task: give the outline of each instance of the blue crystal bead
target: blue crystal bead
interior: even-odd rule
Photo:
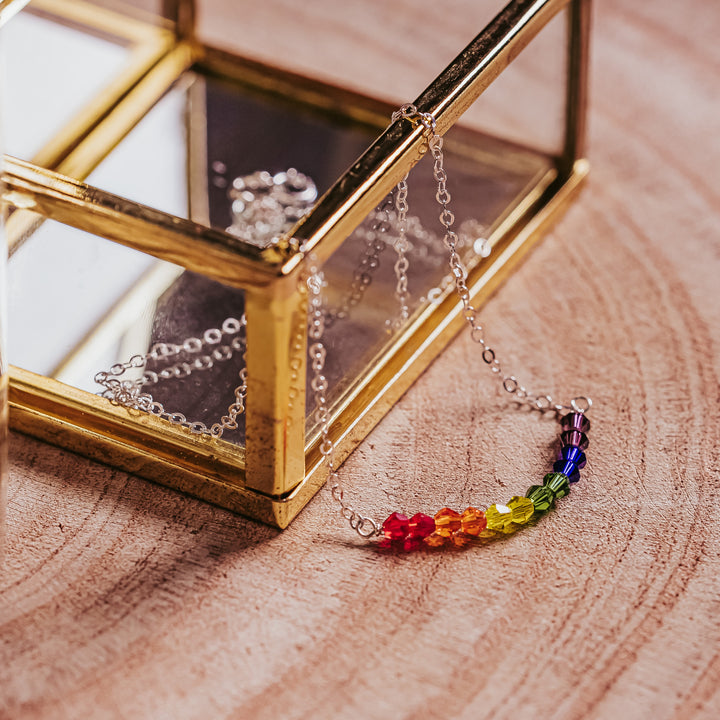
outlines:
[[[560,449],[557,460],[567,460],[572,462],[576,465],[578,469],[582,469],[586,463],[586,457],[580,448],[573,446],[565,446]]]
[[[557,473],[561,473],[567,476],[570,482],[574,483],[578,482],[580,478],[580,474],[576,464],[574,462],[561,459],[557,461],[553,464],[553,471]]]

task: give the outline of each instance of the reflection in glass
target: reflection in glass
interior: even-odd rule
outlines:
[[[129,58],[129,49],[106,39],[62,25],[47,18],[31,14],[32,5],[11,19],[3,33],[4,49],[13,62],[8,66],[6,96],[3,105],[5,129],[5,152],[25,160],[31,160],[64,128],[70,125],[88,103],[101,93],[111,79],[118,75]]]

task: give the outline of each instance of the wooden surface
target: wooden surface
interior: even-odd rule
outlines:
[[[34,718],[419,718],[716,718],[720,716],[720,563],[719,440],[720,306],[720,127],[720,5],[700,0],[637,3],[603,0],[596,9],[590,122],[592,178],[573,208],[482,312],[491,342],[526,383],[564,394],[589,393],[596,401],[587,471],[569,499],[538,525],[500,543],[467,552],[386,557],[361,544],[337,519],[323,492],[284,534],[21,436],[12,436],[7,553],[0,603],[0,718]],[[423,509],[488,503],[525,490],[545,469],[555,423],[516,409],[497,393],[467,335],[461,335],[342,468],[349,494],[379,515],[400,507]],[[411,97],[420,77],[428,78],[467,37],[456,15],[449,15],[439,48],[432,47],[424,24],[417,29],[426,50],[406,81],[387,91]],[[371,84],[384,70],[369,52],[354,70],[356,85]],[[392,32],[379,22],[371,43],[392,48]],[[337,37],[354,37],[348,23],[332,25]],[[330,50],[315,42],[319,68]]]

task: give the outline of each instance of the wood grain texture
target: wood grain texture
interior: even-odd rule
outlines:
[[[285,718],[415,717],[482,718],[717,718],[720,714],[720,419],[720,184],[719,5],[699,0],[637,4],[604,0],[596,10],[591,107],[591,181],[569,213],[483,311],[490,341],[526,382],[556,392],[588,392],[596,401],[587,472],[569,499],[537,526],[494,545],[470,552],[392,557],[375,554],[338,523],[323,492],[284,534],[21,436],[12,436],[7,555],[0,598],[0,718],[39,718]],[[379,514],[401,507],[425,509],[496,501],[523,490],[545,469],[556,424],[514,407],[497,393],[467,335],[460,336],[347,461],[342,471],[349,492]],[[418,24],[427,78],[444,60]],[[354,70],[359,85],[383,71],[370,52]],[[464,28],[458,20],[447,21],[442,47],[460,47]],[[392,48],[392,32],[377,21],[372,46]],[[415,79],[395,78],[389,92],[411,97]],[[336,42],[350,32],[351,22],[332,22]],[[330,49],[315,43],[317,67],[327,63]]]

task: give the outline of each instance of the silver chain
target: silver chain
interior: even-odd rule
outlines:
[[[360,237],[364,237],[366,245],[354,271],[350,289],[348,293],[337,308],[325,310],[325,328],[330,327],[335,321],[347,318],[353,308],[359,304],[372,281],[374,272],[380,265],[380,257],[387,247],[384,236],[391,228],[391,220],[390,211],[394,204],[393,193],[390,193],[372,214],[372,223],[370,229],[366,231],[361,227],[357,229],[355,234]]]
[[[313,417],[320,430],[320,451],[328,471],[328,484],[333,500],[340,506],[340,514],[362,538],[382,534],[381,523],[356,511],[346,500],[336,465],[334,440],[330,437],[331,414],[327,396],[328,384],[324,371],[327,352],[322,340],[324,331],[337,320],[346,318],[351,310],[363,297],[379,264],[379,257],[388,244],[383,236],[392,228],[391,208],[395,209],[397,234],[392,242],[398,258],[394,265],[399,313],[393,324],[397,329],[409,318],[408,261],[408,231],[427,245],[438,238],[432,232],[423,228],[418,218],[409,215],[407,178],[406,174],[395,189],[374,212],[372,227],[366,236],[366,247],[355,270],[349,292],[337,309],[324,308],[323,291],[325,280],[322,271],[313,265],[309,277],[302,279],[309,291],[308,354],[311,366],[311,387],[314,403]],[[188,338],[180,345],[158,343],[145,355],[135,355],[128,362],[114,364],[108,372],[97,373],[95,381],[104,386],[103,396],[118,404],[148,412],[188,429],[192,433],[221,437],[225,429],[237,429],[237,417],[244,412],[247,389],[247,370],[244,366],[239,372],[240,384],[234,389],[234,400],[223,417],[209,428],[203,422],[187,420],[183,414],[169,412],[142,389],[161,380],[186,376],[195,371],[210,369],[217,362],[230,359],[234,352],[242,351],[245,360],[245,315],[239,320],[230,317],[223,323],[222,330],[208,330],[200,338]],[[444,167],[443,139],[436,131],[436,121],[432,114],[419,112],[413,104],[406,104],[393,114],[393,122],[401,118],[423,126],[429,149],[434,161],[433,173],[437,186],[436,199],[441,209],[439,217],[444,233],[442,241],[449,253],[448,261],[457,294],[462,304],[463,317],[470,327],[471,339],[482,347],[481,357],[500,381],[504,390],[540,411],[571,411],[583,413],[590,409],[592,400],[582,396],[573,398],[569,404],[555,403],[551,396],[531,393],[512,375],[505,375],[494,350],[488,346],[466,283],[468,274],[458,251],[462,239],[453,229],[455,218],[450,208],[451,195],[447,188],[447,173]],[[198,355],[191,362],[183,360],[156,372],[146,369],[140,378],[133,380],[119,380],[127,370],[146,368],[149,361],[165,362],[184,353],[191,356],[212,345],[217,345],[209,355]],[[220,345],[224,334],[235,335],[229,345]]]
[[[309,294],[309,341],[308,353],[311,364],[312,378],[310,383],[314,396],[314,405],[313,418],[320,426],[320,452],[324,459],[328,472],[328,484],[332,497],[340,507],[340,514],[361,537],[368,538],[381,532],[380,525],[374,520],[361,514],[345,501],[344,492],[335,464],[335,443],[329,435],[331,416],[327,398],[328,381],[323,373],[327,354],[322,338],[325,327],[325,312],[323,308],[322,290],[324,283],[324,277],[321,271],[313,267],[307,282]]]
[[[471,329],[471,339],[481,346],[483,360],[501,381],[504,390],[538,410],[560,413],[564,411],[585,412],[593,405],[591,399],[583,396],[573,398],[569,404],[555,403],[550,395],[536,395],[530,392],[512,375],[505,375],[493,349],[488,346],[484,337],[484,329],[478,320],[476,310],[470,301],[470,291],[466,284],[468,273],[457,250],[459,238],[453,227],[456,218],[449,207],[451,196],[447,188],[447,173],[444,167],[443,139],[436,131],[436,120],[431,114],[419,112],[413,104],[406,104],[393,114],[393,121],[403,118],[423,125],[429,148],[434,160],[433,174],[438,186],[436,199],[441,208],[439,218],[444,231],[443,242],[449,252],[449,265],[457,294],[463,306],[462,314]],[[332,497],[340,507],[340,514],[360,536],[366,538],[382,534],[381,523],[363,515],[346,502],[342,485],[335,466],[335,445],[330,435],[330,412],[327,402],[327,380],[322,373],[327,352],[322,342],[324,319],[322,295],[323,277],[320,271],[313,267],[308,283],[311,311],[310,336],[314,341],[309,348],[313,377],[311,384],[315,403],[314,419],[320,426],[321,439],[320,450],[328,469],[328,484]],[[396,293],[401,303],[401,317],[407,308],[402,302],[407,299],[407,259],[402,263],[406,249],[396,243],[398,262],[394,265],[398,284]],[[403,237],[407,229],[404,225],[408,210],[406,176],[398,183],[396,205],[398,212],[398,237]]]
[[[407,237],[407,216],[409,207],[407,201],[408,192],[407,179],[407,174],[398,182],[395,203],[397,214],[397,233],[394,243],[394,248],[397,255],[397,259],[394,265],[394,270],[397,282],[395,294],[399,304],[399,310],[398,315],[392,324],[395,329],[400,328],[407,320],[409,316],[409,306],[408,275],[409,264],[407,253],[409,247]]]
[[[437,252],[438,247],[442,248],[442,237],[424,226],[418,216],[407,214],[408,208],[406,194],[402,201],[396,199],[398,192],[397,186],[354,232],[353,238],[365,241],[365,247],[356,264],[349,291],[337,306],[325,309],[325,329],[330,328],[336,321],[346,319],[354,307],[360,303],[373,280],[373,276],[380,266],[380,257],[391,242],[396,249],[400,245],[407,258],[407,251],[411,252],[414,258],[423,259],[439,266],[445,260]],[[483,237],[484,229],[477,220],[469,219],[459,227],[459,246],[470,243],[482,257],[486,257],[490,250],[487,240]],[[403,281],[398,281],[398,295],[404,298],[405,319],[409,314],[409,294],[404,294],[407,290],[407,275]],[[398,204],[405,208],[402,223],[405,229],[403,244],[399,245],[396,234],[400,227]],[[403,268],[396,263],[396,270]],[[387,321],[391,326],[394,321]]]
[[[153,385],[162,380],[185,377],[196,371],[210,370],[216,363],[230,360],[236,352],[241,352],[244,361],[246,345],[246,319],[244,313],[240,319],[228,318],[223,322],[221,329],[207,329],[201,338],[189,337],[181,344],[157,343],[144,355],[136,354],[126,362],[114,364],[108,371],[97,372],[93,380],[106,389],[100,395],[119,405],[146,412],[185,428],[194,434],[203,434],[218,438],[227,430],[238,429],[237,417],[244,412],[247,389],[247,370],[244,365],[238,373],[240,382],[234,389],[232,403],[228,406],[226,414],[210,427],[200,421],[189,421],[183,413],[168,411],[145,390],[146,386]],[[147,368],[148,364],[164,363],[183,355],[188,358],[154,371]],[[127,371],[144,369],[141,376],[135,379],[120,379]],[[231,337],[230,344],[221,344],[225,335]],[[206,348],[213,348],[208,354],[199,354]]]
[[[443,241],[449,252],[449,266],[454,279],[456,292],[463,306],[462,314],[471,331],[471,339],[482,347],[481,357],[495,375],[500,379],[503,389],[525,403],[540,411],[552,411],[559,413],[568,411],[585,412],[590,409],[592,403],[591,399],[583,396],[574,398],[568,403],[556,403],[550,394],[535,394],[526,389],[514,375],[505,375],[494,350],[487,345],[484,335],[484,327],[478,322],[477,311],[470,301],[470,294],[466,282],[468,274],[463,262],[457,251],[458,235],[452,229],[455,219],[454,214],[449,207],[451,196],[447,188],[447,175],[444,165],[443,138],[435,132],[435,119],[431,114],[419,112],[412,103],[401,107],[402,117],[420,122],[425,129],[428,137],[428,145],[434,161],[433,174],[438,185],[436,200],[441,208],[439,219],[445,231]]]

